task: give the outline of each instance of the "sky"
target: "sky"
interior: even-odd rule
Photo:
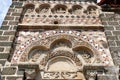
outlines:
[[[0,25],[1,25],[8,10],[8,9],[12,2],[12,0],[0,0]]]

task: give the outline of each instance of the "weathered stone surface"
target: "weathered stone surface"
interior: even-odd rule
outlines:
[[[7,59],[9,54],[7,53],[0,53],[0,59]]]
[[[22,80],[24,78],[20,77],[7,77],[6,80]]]
[[[19,23],[15,21],[9,21],[9,23],[7,24],[13,25],[17,25]]]
[[[3,22],[1,27],[0,28],[0,69],[2,70],[1,73],[3,75],[4,75],[4,78],[2,75],[2,79],[0,80],[15,80],[19,79],[17,80],[22,80],[22,78],[18,79],[20,77],[16,78],[18,77],[13,78],[15,77],[10,77],[10,75],[14,76],[16,72],[16,68],[14,67],[6,67],[6,65],[9,65],[8,58],[8,57],[10,54],[10,50],[13,40],[14,39],[10,36],[15,36],[15,31],[12,30],[16,30],[17,26],[14,26],[18,24],[16,23],[19,22],[19,17],[21,16],[15,17],[16,16],[21,13],[22,12],[18,12],[21,11],[16,8],[15,9],[15,5],[20,7],[21,5],[21,8],[23,3],[21,2],[16,2],[19,4],[15,4],[14,6],[14,4],[10,6],[10,7],[7,14],[6,15],[5,20]],[[7,75],[9,75],[9,77],[5,76]],[[15,16],[11,16],[14,14]]]
[[[24,71],[20,70],[18,70],[17,73],[19,75],[23,75],[24,73]]]
[[[114,30],[114,26],[104,26],[104,29],[107,30]]]
[[[0,42],[0,46],[11,46],[12,44],[12,42]]]
[[[116,41],[117,46],[120,46],[120,41]]]
[[[2,25],[7,25],[8,23],[8,21],[3,21]]]
[[[116,52],[120,51],[120,41],[119,43],[120,39],[119,37],[120,33],[120,28],[119,30],[120,26],[119,23],[120,19],[119,16],[120,18],[120,13],[116,12],[112,12],[110,13],[106,14],[108,13],[106,13],[101,16],[101,19],[104,19],[102,20],[104,24],[104,20],[107,24],[108,23],[105,27],[104,29],[105,29],[106,36],[109,41],[107,42],[109,42],[109,46],[111,53],[113,56],[113,58],[115,65],[120,65],[119,63],[120,63],[118,59],[120,59],[116,56],[118,56],[118,54],[113,52],[115,51]],[[113,18],[113,20],[108,20],[104,18]],[[110,27],[111,26],[113,27]]]
[[[5,77],[2,77],[2,80],[5,80]]]
[[[109,35],[112,36],[113,35],[111,31],[105,31],[105,33],[108,37]]]
[[[110,40],[118,40],[119,39],[118,36],[107,36],[107,39]]]
[[[10,16],[6,16],[5,19],[8,20],[14,20],[14,17]]]
[[[20,13],[13,13],[12,16],[20,16],[22,14]]]
[[[16,68],[14,67],[5,67],[4,69],[3,67],[2,74],[3,75],[15,75],[16,71]]]
[[[7,60],[0,60],[0,63],[3,67],[4,65],[6,61]]]
[[[15,31],[6,31],[5,30],[4,35],[15,35]]]
[[[0,52],[3,52],[4,50],[4,48],[2,47],[0,47]]]
[[[0,30],[1,29],[2,30],[8,30],[9,28],[9,26],[1,26]]]
[[[10,36],[0,36],[0,41],[8,41],[9,37]]]
[[[114,76],[116,75],[106,75],[104,76],[100,76],[99,75],[98,80],[119,80]]]
[[[116,26],[113,27],[117,30],[120,30],[120,25]],[[119,20],[120,20],[120,19],[119,18]]]
[[[118,35],[116,36],[120,35],[120,31],[113,31],[113,35]]]
[[[0,31],[0,35],[4,34],[3,33],[3,31]]]
[[[109,25],[118,25],[118,22],[108,22]]]
[[[109,46],[112,46],[110,47],[115,46],[116,46],[116,45],[115,41],[108,41]]]

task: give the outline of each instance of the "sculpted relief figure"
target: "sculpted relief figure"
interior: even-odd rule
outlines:
[[[97,9],[96,11],[97,7],[93,6],[89,6],[87,10],[87,14],[96,15],[97,15]]]
[[[32,5],[31,7],[27,7],[26,9],[26,13],[32,13],[34,11],[34,7]]]
[[[65,9],[60,7],[61,8],[56,9],[56,13],[65,13],[66,12]]]
[[[96,10],[91,8],[89,11],[89,14],[96,14]]]
[[[45,7],[41,9],[40,12],[41,13],[47,13],[49,11],[49,7]]]
[[[33,12],[33,9],[27,9],[26,13],[30,13]]]
[[[80,8],[77,8],[74,10],[74,14],[80,14],[81,12]]]
[[[80,53],[78,54],[82,54],[81,55],[85,61],[85,62],[90,63],[91,63],[91,61],[92,55],[90,54],[91,53],[86,50],[81,50],[76,52]]]

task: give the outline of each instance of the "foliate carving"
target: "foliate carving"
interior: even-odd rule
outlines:
[[[78,77],[77,72],[44,72],[43,76],[41,77],[44,79],[76,79]]]
[[[82,64],[80,60],[78,59],[80,58],[76,58],[78,57],[74,54],[69,52],[70,51],[65,51],[59,50],[61,51],[57,51],[49,54],[39,63],[44,66],[45,66],[49,60],[55,57],[60,56],[65,56],[72,59],[76,64],[78,66],[82,66]]]
[[[86,50],[81,50],[76,52],[78,52],[78,54],[81,54],[83,58],[87,63],[91,63],[91,59],[93,56],[92,57],[93,53],[91,53]]]

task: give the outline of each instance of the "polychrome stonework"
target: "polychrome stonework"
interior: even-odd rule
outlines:
[[[92,0],[81,1],[81,0],[77,1],[71,0],[66,1],[50,0],[13,0],[13,4],[11,5],[7,15],[3,23],[0,34],[0,53],[1,79],[4,80],[67,80],[65,79],[74,80],[119,80],[119,59],[120,59],[119,55],[120,43],[119,45],[120,37],[120,28],[119,30],[120,22],[120,14],[114,8],[109,8],[112,12],[107,11],[108,8],[104,8],[102,1],[98,5]],[[103,6],[97,6],[101,4]],[[8,24],[8,27],[4,26]]]

